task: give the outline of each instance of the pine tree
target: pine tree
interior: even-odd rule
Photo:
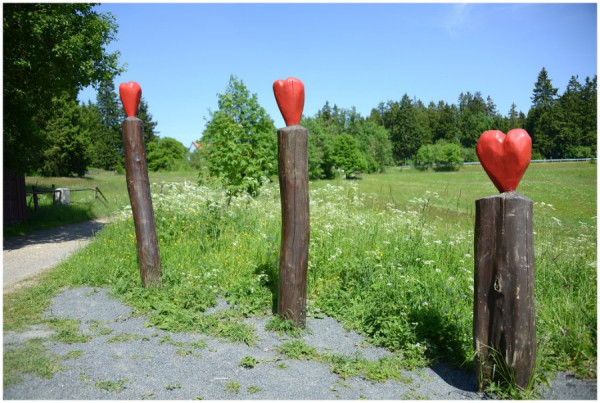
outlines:
[[[124,165],[124,155],[121,129],[121,125],[125,115],[116,93],[112,80],[104,80],[100,85],[97,92],[96,105],[100,118],[101,131],[94,133],[92,140],[93,158],[92,165],[99,168],[110,170],[121,170]]]
[[[144,140],[146,145],[153,141],[158,139],[159,132],[156,131],[157,122],[153,121],[153,116],[149,113],[148,104],[142,95],[139,106],[137,117],[143,122],[144,130]]]
[[[534,86],[533,94],[531,98],[532,100],[532,108],[537,109],[543,107],[552,107],[556,98],[558,89],[553,87],[551,81],[548,76],[548,73],[544,67],[543,67],[538,76],[538,78]]]
[[[66,94],[53,100],[53,112],[44,129],[48,142],[43,154],[43,164],[40,172],[46,176],[81,176],[85,175],[88,163],[87,149],[89,145],[89,139],[88,132],[82,124],[82,110],[75,100]]]

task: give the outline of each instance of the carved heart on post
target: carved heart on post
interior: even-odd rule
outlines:
[[[506,135],[498,130],[492,130],[484,132],[480,137],[476,146],[476,152],[484,169],[496,187],[501,193],[516,190],[530,162],[531,156],[531,138],[525,130],[521,129],[512,129]]]
[[[298,125],[300,122],[304,104],[305,97],[304,84],[297,78],[290,77],[285,80],[278,80],[274,82],[273,89],[277,104],[287,126]]]
[[[119,87],[120,98],[124,108],[127,117],[135,117],[137,114],[142,92],[140,85],[137,82],[131,81],[127,83],[121,83]]]

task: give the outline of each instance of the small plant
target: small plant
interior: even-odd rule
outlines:
[[[318,354],[315,348],[309,346],[304,342],[300,340],[296,340],[282,344],[278,347],[278,351],[282,354],[288,358],[295,359],[303,359],[308,360],[317,358]]]
[[[249,356],[244,356],[239,363],[239,366],[249,369],[254,368],[259,362],[256,358]]]
[[[277,365],[278,370],[279,369],[287,369],[288,367],[288,365],[284,362],[282,362]]]
[[[240,384],[237,382],[231,381],[233,382],[228,382],[225,386],[225,391],[238,394],[240,390]]]
[[[116,381],[97,381],[95,384],[96,387],[102,390],[105,390],[109,392],[115,392],[119,393],[123,391],[126,387],[125,388],[126,379],[120,379]]]
[[[70,319],[52,319],[48,321],[48,323],[52,329],[57,332],[50,338],[53,340],[69,344],[78,343],[83,343],[89,341],[91,338],[91,336],[83,334],[81,330],[78,325],[79,321],[74,320]]]
[[[79,350],[72,350],[63,356],[63,359],[78,359],[82,357],[83,355],[83,351]]]
[[[154,398],[155,394],[154,392],[150,392],[145,394],[141,396],[140,395],[140,400],[145,400]]]
[[[299,328],[292,320],[285,319],[277,315],[269,320],[265,326],[265,330],[270,331],[276,331],[280,335],[285,334],[292,337],[299,337],[303,334],[303,329]]]
[[[259,392],[263,390],[259,387],[254,385],[252,385],[248,387],[247,390],[250,394],[254,394]]]
[[[175,384],[168,384],[164,387],[168,390],[171,391],[176,389],[180,389],[182,387],[181,383],[177,383]]]
[[[125,333],[117,335],[116,335],[112,337],[107,340],[108,343],[117,343],[131,341],[136,340],[140,340],[141,336],[134,334],[130,334]]]

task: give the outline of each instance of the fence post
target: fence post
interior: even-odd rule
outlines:
[[[127,186],[131,204],[136,234],[138,259],[143,287],[153,287],[161,285],[161,263],[152,204],[145,151],[143,122],[135,116],[141,95],[141,89],[137,83],[130,82],[126,84],[122,83],[119,88],[122,101],[128,117],[123,121],[122,128],[126,167],[125,165]]]
[[[279,267],[279,282],[277,312],[281,317],[291,320],[298,326],[303,328],[306,324],[306,304],[308,257],[310,229],[309,224],[308,163],[308,131],[299,124],[304,102],[304,86],[298,79],[288,78],[285,82],[281,80],[276,81],[273,86],[276,99],[287,126],[277,131],[278,145],[278,163],[282,216],[282,232]]]
[[[32,186],[32,190],[34,206],[34,211],[37,212],[39,207],[39,202],[38,198],[37,187],[33,185]]]

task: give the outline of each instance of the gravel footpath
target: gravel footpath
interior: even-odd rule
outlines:
[[[62,369],[48,380],[27,374],[21,382],[4,388],[3,398],[44,400],[71,399],[108,399],[112,400],[135,399],[207,399],[316,400],[449,399],[485,399],[485,395],[477,393],[475,374],[440,364],[405,374],[407,381],[370,382],[357,377],[344,380],[330,371],[329,365],[313,361],[287,359],[277,352],[277,347],[291,338],[263,330],[269,318],[248,318],[247,323],[253,325],[259,340],[254,348],[238,343],[230,343],[201,334],[187,333],[170,333],[147,325],[147,319],[142,316],[132,316],[132,310],[108,295],[108,290],[103,288],[77,288],[65,290],[53,298],[51,306],[43,315],[48,318],[66,318],[78,320],[81,331],[92,338],[86,342],[68,344],[50,340],[52,332],[42,325],[25,331],[4,333],[4,350],[16,348],[31,338],[45,338],[44,344],[50,352],[62,357],[73,351],[79,351],[80,356],[61,360]],[[333,318],[308,319],[309,334],[303,335],[302,340],[319,351],[354,356],[375,360],[390,354],[387,350],[368,345],[359,334],[346,330]],[[559,375],[551,390],[544,394],[544,399],[596,399],[596,384]],[[260,362],[250,370],[238,365],[244,356],[252,356]],[[119,335],[131,335],[133,340],[113,342],[107,340]],[[216,309],[228,309],[222,300]]]
[[[28,283],[20,284],[23,280],[55,266],[76,250],[87,245],[93,237],[108,221],[104,218],[80,223],[67,225],[56,228],[38,231],[22,236],[7,239],[3,241],[3,292],[11,291]]]

